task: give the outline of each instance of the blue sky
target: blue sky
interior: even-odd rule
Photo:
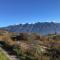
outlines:
[[[42,22],[50,22],[51,21],[56,22],[60,22],[60,0],[0,0],[0,27],[5,26],[17,24],[22,23],[29,23]]]

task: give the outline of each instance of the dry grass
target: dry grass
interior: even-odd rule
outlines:
[[[19,47],[23,54],[24,55],[28,52],[33,55],[33,56],[38,58],[38,60],[42,60],[40,59],[45,60],[49,60],[50,57],[43,55],[43,51],[42,53],[43,50],[45,54],[47,52],[46,49],[50,48],[52,46],[55,48],[60,48],[60,39],[58,35],[42,36],[38,35],[39,34],[31,33],[20,33],[19,37],[17,37],[21,40],[17,41],[17,38],[15,41],[11,39],[11,36],[16,35],[16,33],[5,32],[7,33],[2,33],[4,34],[0,35],[0,41],[4,41],[7,45],[11,46],[15,46],[14,45]],[[42,47],[41,48],[41,46],[42,46]],[[45,47],[46,47],[46,48],[45,49]]]

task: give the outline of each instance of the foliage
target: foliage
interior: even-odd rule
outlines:
[[[7,58],[6,56],[1,50],[0,53],[0,60],[9,60],[8,56]]]

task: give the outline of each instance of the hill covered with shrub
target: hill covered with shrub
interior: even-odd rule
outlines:
[[[18,34],[13,32],[9,32],[5,30],[0,30],[0,45],[2,48],[7,50],[11,52],[8,53],[12,54],[15,54],[19,59],[24,60],[59,60],[60,58],[60,34],[55,34],[57,33],[53,34],[50,34],[41,36],[41,35],[34,33],[25,33],[27,32],[23,33],[18,33]]]

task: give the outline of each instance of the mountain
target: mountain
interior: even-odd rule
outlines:
[[[42,22],[36,22],[38,23],[30,24],[26,23],[26,24],[12,25],[7,27],[0,28],[3,29],[7,30],[11,32],[33,32],[41,34],[46,34],[53,33],[57,32],[55,33],[60,33],[60,23],[48,22],[44,22],[40,23]]]

